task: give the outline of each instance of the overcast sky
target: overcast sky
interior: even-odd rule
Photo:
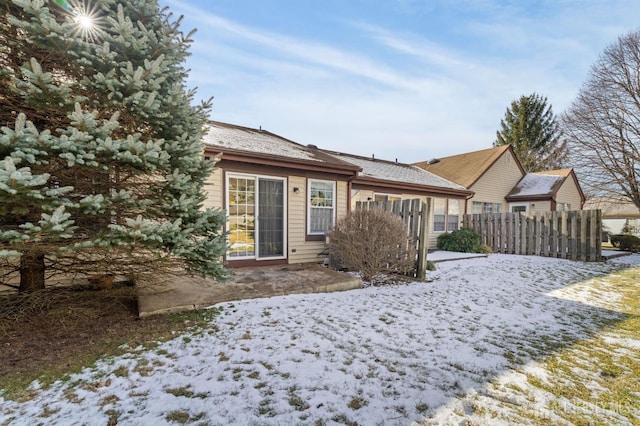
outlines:
[[[570,105],[602,50],[624,33],[639,29],[640,3],[636,0],[544,0],[538,1],[456,0],[160,0],[177,15],[184,15],[182,30],[198,29],[187,65],[191,70],[188,86],[197,87],[198,98],[215,97],[211,119],[256,128],[260,127],[302,144],[313,144],[322,148],[410,163],[491,147],[507,106],[522,95],[536,92],[546,97],[557,115]]]

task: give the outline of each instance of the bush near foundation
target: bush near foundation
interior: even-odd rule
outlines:
[[[636,252],[640,251],[640,238],[636,236],[632,235],[622,235],[619,240],[619,246],[620,250],[627,251]]]
[[[462,228],[452,232],[439,235],[437,239],[437,245],[438,249],[456,252],[474,253],[481,252],[481,236],[476,232],[467,228]]]

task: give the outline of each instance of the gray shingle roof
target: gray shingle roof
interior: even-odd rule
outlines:
[[[302,160],[323,161],[317,157],[311,149],[264,130],[254,129],[217,122],[211,122],[208,126],[208,130],[203,137],[203,142],[207,145],[248,152],[272,155],[276,156]]]
[[[466,190],[463,186],[447,180],[434,174],[412,165],[357,156],[348,154],[325,151],[327,153],[334,156],[339,159],[356,165],[362,168],[361,176],[367,177],[395,182],[416,184],[421,185],[459,190]]]

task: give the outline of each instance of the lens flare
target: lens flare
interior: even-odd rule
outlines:
[[[95,42],[105,34],[103,27],[104,23],[97,4],[92,5],[90,0],[52,0],[55,4],[69,15],[69,18],[73,24],[73,36],[81,38],[86,41]]]

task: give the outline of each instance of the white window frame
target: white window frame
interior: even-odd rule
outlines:
[[[433,210],[433,218],[432,231],[435,233],[442,233],[446,232],[447,223],[447,219],[448,199],[440,197],[434,197],[432,202]],[[437,210],[436,205],[439,201],[444,203],[443,210]],[[436,223],[442,224],[442,229],[436,229]],[[442,222],[436,222],[436,217],[442,217]]]
[[[446,228],[447,232],[452,232],[456,230],[460,229],[460,217],[462,216],[461,212],[462,202],[460,199],[451,198],[447,198],[447,205],[446,224]],[[458,203],[458,213],[454,214],[450,213],[451,211],[451,202],[454,201]],[[450,224],[451,226],[452,222],[450,218],[456,216],[455,225],[455,229],[451,229]]]
[[[335,224],[336,220],[336,211],[337,193],[336,195],[337,188],[336,181],[325,180],[319,179],[307,179],[307,197],[306,201],[307,205],[307,222],[306,229],[307,235],[325,235],[326,231],[318,232],[311,232],[311,222],[312,208],[329,208],[323,206],[313,207],[311,203],[311,187],[313,183],[322,183],[331,184],[333,197],[332,200],[332,206],[330,207],[332,211],[331,217],[332,219],[331,227]]]
[[[513,207],[525,207],[525,212],[529,212],[530,208],[529,203],[525,202],[526,203],[509,203],[509,212],[513,212]]]

